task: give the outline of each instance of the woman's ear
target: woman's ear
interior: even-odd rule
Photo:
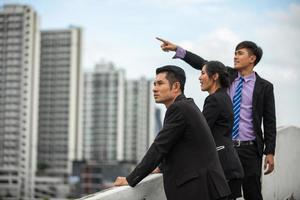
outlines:
[[[219,78],[219,74],[217,73],[215,73],[212,77],[214,81],[217,81]]]

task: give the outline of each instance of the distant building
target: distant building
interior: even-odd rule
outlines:
[[[38,17],[36,12],[29,6],[15,5],[4,5],[0,10],[0,197],[10,197],[13,199],[33,199],[34,195],[34,187],[36,167],[36,156],[38,115],[39,77],[39,53],[40,35],[38,25]]]
[[[81,28],[71,27],[70,28],[59,30],[46,30],[41,32],[40,76],[39,116],[37,166],[37,177],[35,191],[37,197],[65,197],[69,194],[68,179],[72,172],[72,164],[73,160],[82,159],[82,136],[81,119],[82,93],[81,50]]]
[[[71,187],[72,195],[69,197],[74,198],[78,198],[90,194],[98,192],[101,190],[109,188],[113,186],[114,179],[118,176],[125,176],[129,174],[133,168],[133,166],[131,163],[119,162],[110,162],[102,163],[91,161],[74,161],[73,166],[73,176],[72,174],[73,183]]]
[[[72,27],[68,29],[58,30],[49,30],[41,32],[41,54],[40,85],[39,114],[38,156],[38,174],[52,176],[67,177],[71,174],[72,168],[72,161],[76,159],[81,159],[82,153],[81,145],[82,135],[80,123],[81,112],[81,100],[82,96],[81,91],[82,86],[81,69],[81,28]]]
[[[67,182],[63,179],[59,177],[41,176],[37,176],[35,180],[35,198],[38,199],[66,199],[68,198],[64,198],[69,195],[69,191],[70,189],[68,184],[65,183]]]
[[[96,66],[94,71],[85,73],[84,84],[84,110],[83,114],[84,144],[84,160],[102,162],[123,161],[137,163],[144,155],[155,137],[157,126],[162,126],[157,124],[155,103],[152,94],[152,81],[142,78],[138,80],[126,80],[123,70],[115,68],[112,63],[106,63],[102,62]]]
[[[85,160],[101,162],[121,161],[123,160],[124,130],[124,86],[125,82],[123,70],[117,69],[110,63],[101,63],[95,66],[94,71],[85,73],[84,80],[84,115],[83,119],[84,141],[84,146],[83,148]]]
[[[155,134],[155,128],[156,124],[155,119],[155,104],[154,99],[152,93],[152,81],[148,80],[144,78],[137,80],[130,80],[126,81],[125,100],[125,106],[124,113],[125,117],[124,132],[125,132],[124,139],[124,160],[129,161],[136,163],[143,157],[150,145],[153,141]]]
[[[162,129],[162,124],[161,113],[161,109],[157,108],[155,110],[155,136],[156,136],[158,132]]]
[[[84,141],[83,150],[84,160],[74,161],[73,170],[71,192],[71,197],[75,198],[96,192],[111,186],[116,176],[123,175],[128,175],[135,165],[144,155],[155,137],[155,130],[162,125],[160,119],[156,119],[156,112],[155,103],[152,94],[152,81],[142,78],[138,80],[126,80],[123,69],[118,69],[111,63],[102,62],[96,66],[94,70],[85,73],[84,80],[84,90],[83,123]]]

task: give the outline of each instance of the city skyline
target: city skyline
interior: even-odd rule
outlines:
[[[177,60],[172,60],[173,53],[165,53],[160,50],[160,43],[154,39],[158,35],[209,59],[219,60],[230,66],[233,66],[233,53],[235,45],[242,40],[253,40],[264,49],[263,58],[255,69],[260,75],[273,83],[275,93],[277,120],[277,125],[293,125],[300,126],[300,119],[298,115],[300,108],[298,104],[300,97],[299,89],[300,85],[300,57],[300,48],[295,44],[299,43],[300,25],[299,26],[300,8],[299,1],[290,0],[286,1],[261,1],[241,2],[229,0],[179,0],[162,2],[158,0],[126,1],[122,0],[114,1],[77,0],[73,1],[66,0],[62,1],[2,0],[0,4],[15,3],[27,4],[36,9],[41,17],[41,28],[48,29],[73,25],[83,27],[83,70],[90,70],[101,59],[114,62],[117,66],[126,69],[128,78],[136,78],[142,76],[153,78],[155,74],[155,68],[167,64],[177,64],[186,70],[187,76],[186,95],[194,98],[198,106],[202,108],[206,93],[200,91],[198,78],[199,72],[192,69],[186,64]]]
[[[1,15],[0,20],[0,30],[1,94],[1,141],[4,148],[0,149],[2,191],[0,196],[8,194],[15,188],[18,195],[31,198],[37,190],[41,192],[50,185],[59,186],[65,182],[52,177],[34,177],[35,171],[41,158],[34,159],[39,153],[52,152],[44,149],[34,150],[38,146],[44,147],[37,136],[43,129],[36,129],[37,125],[44,124],[44,137],[55,139],[51,131],[66,132],[60,125],[70,122],[76,127],[70,126],[70,133],[80,129],[81,123],[74,124],[70,119],[65,118],[52,126],[45,123],[59,116],[51,113],[69,113],[71,118],[82,109],[80,101],[71,103],[73,112],[60,110],[61,105],[48,105],[48,101],[53,99],[60,100],[53,93],[54,89],[60,94],[68,94],[68,88],[62,80],[72,80],[73,84],[69,89],[71,96],[78,96],[79,82],[77,78],[85,73],[89,73],[102,60],[122,72],[122,82],[118,82],[121,98],[112,95],[105,101],[103,110],[115,110],[116,107],[120,107],[115,115],[108,124],[110,136],[106,142],[109,150],[108,160],[123,160],[124,152],[128,151],[128,159],[136,161],[142,157],[145,144],[149,144],[153,138],[154,123],[158,120],[143,114],[148,111],[153,116],[155,112],[151,90],[151,81],[155,75],[155,68],[167,64],[179,65],[185,69],[187,75],[186,96],[193,97],[201,109],[207,93],[200,92],[198,77],[199,73],[181,61],[171,59],[175,52],[167,53],[160,51],[160,42],[155,40],[155,36],[160,36],[209,59],[219,59],[226,64],[232,63],[234,47],[239,41],[247,39],[253,40],[263,47],[264,52],[263,61],[254,69],[262,76],[274,84],[278,125],[295,125],[300,127],[299,108],[298,104],[300,81],[299,57],[300,49],[295,43],[299,42],[300,25],[297,20],[300,16],[300,3],[295,1],[276,2],[271,5],[264,3],[252,8],[248,3],[235,4],[231,1],[221,0],[210,1],[202,0],[180,0],[160,2],[144,0],[135,4],[121,0],[117,3],[104,0],[103,2],[75,0],[76,7],[66,0],[39,3],[31,0],[0,0]],[[76,53],[68,59],[69,49],[64,49],[70,39],[59,41],[67,35],[63,30],[74,29],[79,26],[83,33],[82,44],[78,46],[83,55],[83,59]],[[57,142],[68,148],[70,153],[66,178],[70,174],[72,158],[81,159],[72,154],[82,155],[79,147],[75,153],[76,144],[75,137],[60,142],[61,135],[57,134]],[[114,87],[105,88],[106,85],[115,84],[117,80],[111,79],[105,84],[101,78],[101,85],[92,83],[97,90],[102,90],[98,96],[102,96],[106,90],[115,91]],[[43,120],[39,121],[42,109],[37,106],[42,104],[45,112]],[[134,130],[129,134],[124,131],[125,123]],[[63,67],[69,62],[79,61],[69,69]],[[127,115],[122,112],[133,109],[137,105],[143,105]],[[114,103],[115,98],[120,106],[109,107],[105,105]],[[48,43],[54,44],[57,40],[60,45],[49,48]],[[45,83],[50,80],[56,85],[52,88]],[[100,108],[98,101],[94,105],[93,112]],[[53,145],[50,149],[66,152]],[[222,11],[227,11],[226,15],[219,16]],[[126,143],[120,139],[127,135]],[[45,105],[38,99],[43,96]],[[55,40],[54,35],[63,31],[62,35],[58,34]],[[234,12],[230,13],[231,7],[235,7]],[[238,20],[238,13],[244,11]],[[44,154],[45,158],[54,156]],[[169,14],[161,11],[168,9]],[[193,31],[189,31],[188,27],[192,27]],[[108,74],[114,70],[108,69]],[[78,69],[78,76],[74,72]],[[137,144],[138,139],[143,140]],[[58,159],[62,156],[58,153]],[[67,10],[62,12],[62,8]],[[244,9],[248,6],[249,10]]]
[[[73,194],[69,193],[74,166],[72,162],[88,161],[88,163],[95,161],[101,164],[112,164],[118,167],[104,173],[111,180],[112,172],[115,173],[123,168],[117,166],[118,162],[128,163],[128,167],[139,160],[146,151],[155,136],[154,130],[159,126],[154,101],[151,97],[151,92],[152,79],[141,78],[134,80],[126,78],[124,69],[115,67],[111,62],[95,64],[95,72],[82,72],[81,58],[82,50],[82,29],[78,26],[72,26],[68,28],[43,29],[39,28],[39,12],[32,7],[22,4],[6,4],[0,7],[0,91],[0,197],[8,197],[30,199],[52,197],[66,197]],[[83,142],[90,151],[83,152]],[[87,113],[82,120],[82,112]],[[85,78],[87,84],[83,84],[83,78]],[[100,182],[106,184],[106,182],[99,179]]]

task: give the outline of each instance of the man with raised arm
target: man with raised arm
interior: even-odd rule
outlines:
[[[265,156],[264,165],[265,175],[271,173],[274,169],[274,159],[276,139],[276,124],[275,105],[273,87],[271,83],[261,77],[254,71],[254,67],[259,63],[263,53],[262,49],[253,42],[249,41],[243,41],[238,44],[235,49],[234,60],[234,68],[227,67],[230,77],[230,86],[227,92],[230,96],[233,104],[234,120],[232,135],[233,142],[235,146],[244,169],[245,175],[242,186],[245,200],[259,200],[263,199],[261,192],[261,179],[262,163],[263,153]],[[201,70],[207,61],[201,57],[178,46],[164,39],[156,38],[162,42],[161,47],[163,51],[176,51],[174,58],[180,58],[196,69]],[[264,131],[261,130],[262,122]]]

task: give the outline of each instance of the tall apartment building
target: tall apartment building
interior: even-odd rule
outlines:
[[[0,196],[9,196],[13,199],[33,199],[34,193],[34,182],[36,169],[37,123],[38,110],[39,62],[39,38],[38,19],[37,14],[31,7],[19,5],[4,5],[0,10]]]
[[[100,162],[122,161],[124,155],[123,151],[124,139],[124,86],[125,82],[124,77],[124,71],[116,68],[110,63],[103,63],[97,64],[93,72],[85,72],[84,85],[84,120],[83,124],[84,132],[84,159]]]
[[[72,173],[72,161],[82,159],[82,146],[81,109],[81,100],[82,96],[81,91],[82,86],[81,69],[81,41],[82,33],[81,28],[71,27],[67,29],[57,30],[47,30],[41,31],[40,78],[39,118],[38,137],[38,176],[62,177],[66,178]]]
[[[162,113],[160,108],[156,107],[155,110],[155,137],[162,128],[162,122],[161,115]]]
[[[125,132],[124,139],[124,160],[131,161],[135,163],[141,160],[144,155],[152,142],[154,138],[156,129],[155,110],[155,104],[152,91],[152,81],[148,80],[144,78],[137,80],[130,80],[126,81],[125,104],[125,108],[124,113],[125,117],[124,132]]]

